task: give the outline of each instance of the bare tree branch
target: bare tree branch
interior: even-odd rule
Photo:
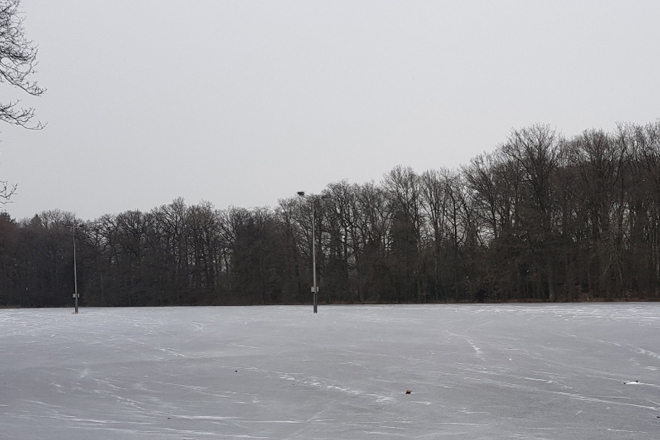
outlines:
[[[38,47],[25,36],[23,25],[24,18],[20,8],[20,0],[0,0],[0,83],[5,83],[18,88],[33,96],[39,96],[46,91],[35,82],[30,79],[36,71]],[[40,121],[30,126],[30,122],[34,116],[34,109],[18,107],[19,99],[5,103],[0,103],[0,120],[10,124],[32,129],[40,129],[44,126]]]

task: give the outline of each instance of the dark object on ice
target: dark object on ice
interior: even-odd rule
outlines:
[[[406,393],[407,394],[411,394],[411,390],[407,390]]]
[[[237,370],[234,371],[237,373]]]

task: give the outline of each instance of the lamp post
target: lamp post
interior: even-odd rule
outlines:
[[[319,288],[317,284],[316,263],[316,248],[315,244],[316,240],[315,235],[316,211],[315,209],[316,203],[316,199],[313,198],[311,203],[312,207],[312,256],[313,278],[313,284],[311,289],[313,294],[313,313],[317,313],[318,296]],[[304,191],[299,191],[297,195],[304,198],[306,197]],[[325,199],[330,198],[330,195],[323,195],[320,199]]]
[[[74,292],[73,296],[75,301],[75,314],[78,314],[78,300],[79,296],[77,286],[77,272],[76,249],[76,240],[75,236],[76,226],[76,222],[74,222],[72,227],[73,249],[73,261],[74,283]]]
[[[315,211],[315,203],[312,198],[312,256],[313,280],[313,284],[311,289],[313,294],[313,313],[317,313],[317,302],[318,290],[316,274],[316,261],[315,238],[315,224],[316,220]],[[304,199],[306,197],[304,191],[301,191],[296,194]]]

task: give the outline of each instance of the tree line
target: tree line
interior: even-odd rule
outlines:
[[[48,211],[18,222],[5,213],[0,215],[0,305],[37,307],[71,305],[73,288],[73,238],[77,244],[78,280],[82,306],[140,306],[242,304],[290,304],[311,302],[311,242],[314,235],[321,303],[370,303],[500,301],[660,300],[660,121],[645,125],[621,124],[615,131],[589,130],[568,140],[546,124],[515,130],[494,152],[481,154],[459,169],[428,170],[420,174],[400,165],[385,174],[380,183],[351,184],[345,181],[330,184],[319,194],[281,199],[276,208],[238,208],[216,209],[207,201],[189,207],[181,198],[145,213],[137,210],[85,221],[62,211]]]

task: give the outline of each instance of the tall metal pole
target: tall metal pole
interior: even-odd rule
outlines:
[[[75,310],[75,314],[78,314],[78,299],[77,280],[76,251],[76,247],[75,232],[76,224],[75,221],[72,228],[73,244],[73,260],[74,282],[74,288]]]
[[[316,200],[312,199],[312,235],[312,251],[313,273],[313,313],[317,313],[317,300],[318,290],[316,274],[316,261],[315,238],[315,224],[316,220],[315,209],[315,201]]]
[[[316,219],[315,208],[315,201],[313,197],[311,198],[312,210],[312,255],[313,277],[313,284],[312,288],[313,298],[313,313],[317,313],[317,300],[318,290],[316,272],[316,265],[315,226]],[[296,194],[302,198],[306,198],[304,191],[301,191]]]

